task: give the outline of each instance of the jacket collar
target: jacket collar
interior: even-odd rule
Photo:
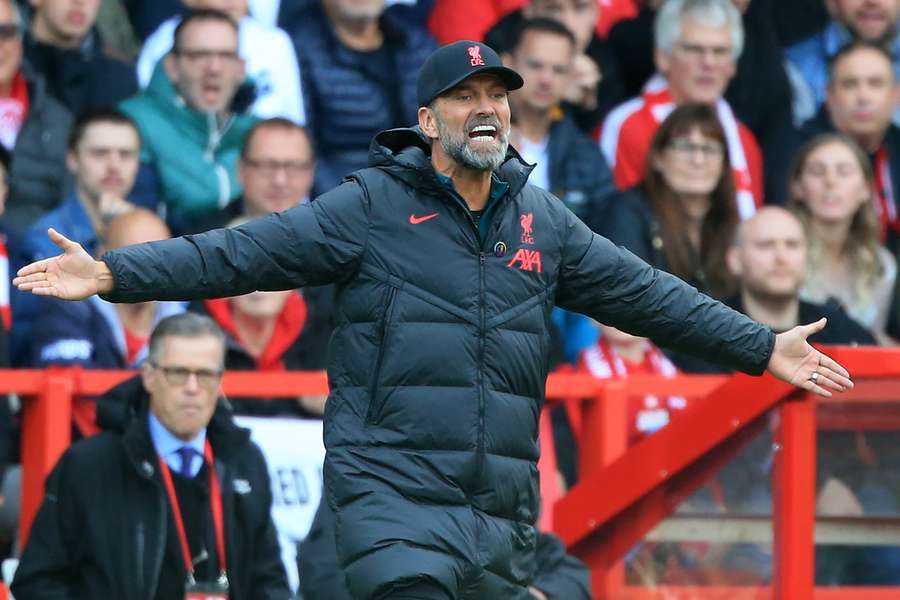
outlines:
[[[165,70],[164,63],[164,57],[156,63],[148,86],[142,93],[159,103],[174,110],[184,118],[189,120],[197,127],[205,131],[218,128],[221,136],[234,117],[248,112],[255,98],[255,86],[251,79],[247,78],[239,87],[232,102],[230,113],[221,127],[217,126],[216,119],[211,119],[210,114],[196,110],[188,106],[182,97],[178,93],[174,85]]]
[[[823,46],[826,56],[833,57],[843,46],[852,41],[852,35],[844,25],[833,19],[821,33]],[[898,32],[888,44],[888,50],[892,55],[897,56],[900,52],[900,32]]]
[[[85,36],[77,48],[63,48],[36,39],[30,30],[26,30],[23,37],[23,43],[34,53],[38,53],[42,59],[53,61],[76,58],[81,62],[89,62],[103,55],[104,43],[98,29],[94,26]]]
[[[417,126],[412,128],[402,128],[387,130],[376,135],[370,147],[369,158],[369,166],[379,168],[400,179],[420,191],[432,195],[446,195],[446,188],[439,180],[431,162],[431,148],[430,143]],[[495,172],[499,179],[509,185],[509,196],[515,196],[524,188],[533,166],[526,163],[510,144],[504,163]]]

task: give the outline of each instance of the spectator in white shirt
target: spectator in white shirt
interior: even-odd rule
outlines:
[[[189,9],[215,9],[226,13],[239,24],[239,46],[241,55],[245,62],[247,75],[256,83],[257,96],[250,112],[261,118],[283,117],[301,125],[306,122],[300,79],[300,74],[295,51],[289,36],[282,29],[264,24],[248,14],[248,0],[182,0]],[[174,31],[181,17],[175,16],[162,23],[146,40],[139,57],[137,67],[138,80],[141,87],[146,87],[157,63],[172,47]]]

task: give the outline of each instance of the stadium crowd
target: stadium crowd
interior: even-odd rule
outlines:
[[[900,0],[243,0],[0,0],[0,366],[41,368],[57,364],[107,369],[139,368],[169,346],[152,347],[152,336],[212,337],[220,345],[225,369],[268,371],[324,369],[335,289],[321,287],[194,302],[109,303],[97,297],[75,303],[21,294],[9,282],[18,266],[59,253],[46,232],[52,227],[96,256],[125,245],[231,226],[310,201],[365,165],[376,133],[417,122],[416,78],[421,64],[438,45],[462,39],[484,41],[526,80],[511,96],[513,149],[533,168],[528,182],[552,193],[596,232],[778,332],[826,316],[829,325],[812,343],[896,345],[900,339],[900,297],[897,274],[900,229]],[[609,379],[641,374],[718,373],[719,368],[556,308],[550,367]],[[876,436],[820,434],[819,507],[832,515],[900,512],[895,449]],[[900,585],[900,549],[859,547],[820,549],[816,578],[822,583]],[[61,552],[72,532],[50,531],[72,506],[38,516],[37,535],[25,550],[17,598],[43,598],[42,579],[49,572],[60,580],[78,563]],[[765,511],[771,444],[753,444],[719,479],[741,482],[742,494],[699,494],[689,503],[708,511]],[[343,598],[326,505],[321,508],[299,555],[302,598]],[[534,598],[588,598],[586,570],[548,534],[540,539]],[[581,417],[574,405],[555,408],[542,451],[554,453],[561,487],[574,485]],[[699,559],[696,545],[636,548],[628,560],[656,565],[643,580],[680,582]],[[326,399],[267,400],[263,389],[257,399],[233,399],[227,409],[242,416],[321,419]],[[684,398],[633,398],[629,410],[631,443],[656,431],[689,407]],[[233,598],[289,598],[284,575],[263,556],[259,565],[237,577]],[[16,494],[18,407],[0,401],[0,472],[5,473],[2,494]],[[130,430],[127,416],[104,417],[104,399],[79,401],[72,421],[77,438]],[[766,549],[736,545],[725,553],[746,579],[764,583],[772,577]],[[49,485],[77,490],[97,478],[78,475],[91,450],[66,457]],[[118,390],[130,403],[147,393],[152,404],[180,375],[169,373],[140,389]],[[266,522],[243,552],[275,552]],[[172,458],[176,487],[188,495],[193,475]],[[206,315],[194,321],[155,334],[158,324],[180,314]],[[171,539],[164,570],[181,570],[178,544]],[[20,555],[13,529],[0,533],[7,555]],[[177,583],[171,574],[150,597],[169,598]],[[220,373],[214,363],[201,373],[214,380]],[[221,441],[237,435],[224,423]],[[225,422],[218,411],[208,423]]]

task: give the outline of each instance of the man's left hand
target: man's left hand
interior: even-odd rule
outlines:
[[[822,330],[826,324],[826,319],[822,318],[815,323],[797,326],[776,336],[775,345],[767,369],[778,378],[806,390],[825,397],[831,397],[833,392],[841,392],[852,388],[853,384],[846,369],[829,357],[815,349],[807,341],[808,337]]]

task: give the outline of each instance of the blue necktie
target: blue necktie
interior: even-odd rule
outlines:
[[[182,477],[190,479],[194,477],[191,468],[193,457],[199,453],[192,447],[185,446],[178,449],[177,452],[181,459],[181,468],[179,473]]]

